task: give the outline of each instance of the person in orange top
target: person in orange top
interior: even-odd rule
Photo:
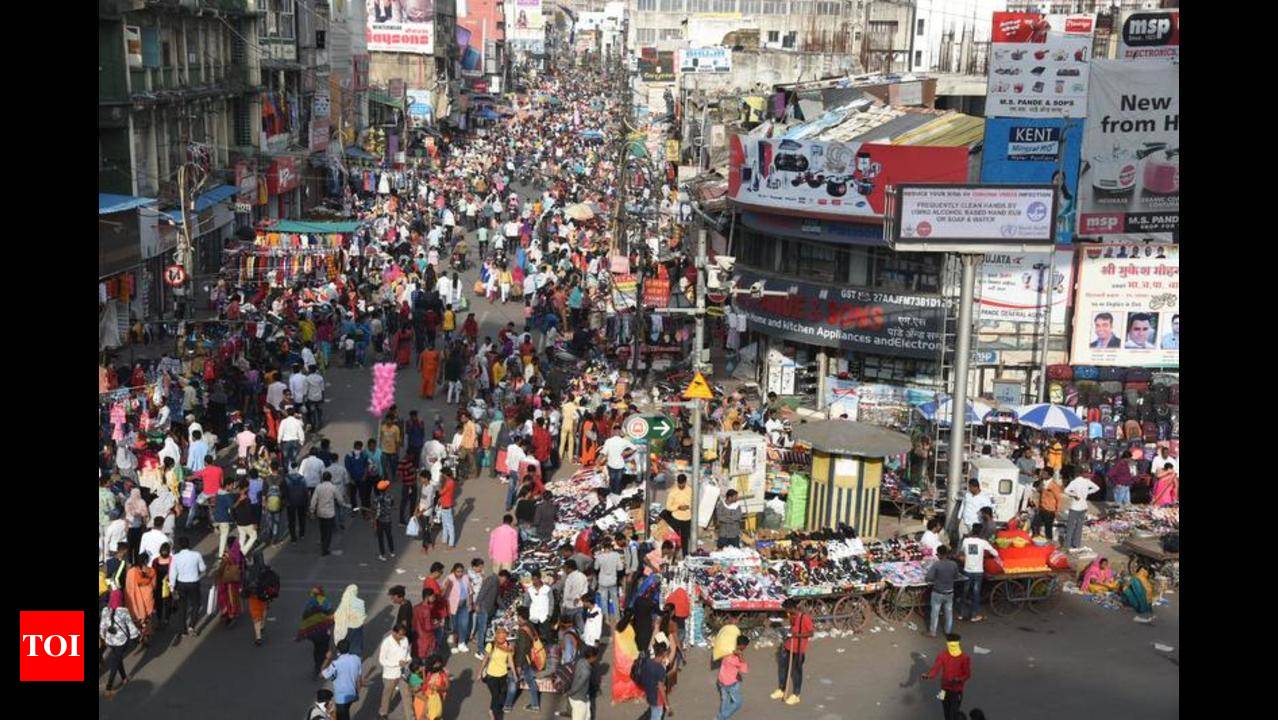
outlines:
[[[1045,459],[1046,465],[1056,472],[1060,471],[1063,465],[1064,449],[1059,439],[1054,439],[1048,448],[1045,453]]]
[[[426,347],[419,356],[419,370],[422,380],[420,393],[422,398],[433,399],[440,374],[440,352],[432,347]]]
[[[1040,480],[1036,483],[1039,493],[1037,510],[1031,523],[1031,535],[1038,535],[1041,527],[1043,536],[1048,540],[1052,540],[1056,516],[1060,509],[1061,502],[1064,496],[1064,489],[1051,471],[1045,468],[1039,471]]]

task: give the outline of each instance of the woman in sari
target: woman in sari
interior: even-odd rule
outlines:
[[[598,412],[594,415],[587,415],[581,426],[581,434],[580,445],[581,449],[579,462],[582,467],[592,467],[595,463],[601,436],[598,427]]]
[[[410,366],[412,353],[415,348],[413,332],[410,326],[404,325],[397,333],[395,337],[395,354],[397,365],[402,368]]]
[[[1147,617],[1152,614],[1153,588],[1147,569],[1141,568],[1134,575],[1130,576],[1122,593],[1125,602],[1136,610],[1138,615]]]
[[[410,685],[414,692],[414,712],[417,720],[442,720],[444,703],[450,682],[449,676],[444,668],[444,661],[437,655],[430,655],[409,679]]]
[[[151,618],[155,608],[155,593],[156,571],[148,566],[149,559],[139,555],[126,575],[124,601],[131,616],[141,633],[141,643],[144,648],[148,645],[152,629]]]
[[[433,399],[440,374],[440,352],[432,347],[426,347],[419,356],[419,370],[421,377],[421,397],[425,399]]]
[[[358,597],[358,587],[354,584],[349,584],[345,590],[335,613],[333,638],[335,643],[345,639],[349,642],[351,653],[362,656],[363,644],[363,627],[366,620],[366,610],[364,601]]]
[[[632,611],[626,610],[614,628],[613,654],[612,701],[614,705],[641,699],[645,697],[645,690],[631,679],[631,669],[639,654],[639,649],[636,643]]]
[[[318,586],[311,589],[309,598],[303,611],[301,624],[297,633],[296,640],[308,639],[313,643],[313,677],[318,678],[328,650],[334,622],[332,607],[325,595],[322,587]]]
[[[1100,557],[1085,569],[1080,582],[1080,588],[1086,592],[1104,595],[1110,592],[1117,592],[1120,586],[1114,575],[1107,558]]]
[[[245,558],[240,548],[239,538],[234,538],[222,557],[216,573],[217,583],[216,597],[219,614],[228,627],[242,612],[241,589],[245,566]]]
[[[1178,475],[1170,463],[1166,463],[1163,468],[1156,472],[1156,480],[1150,504],[1159,507],[1165,507],[1179,502],[1179,484]]]

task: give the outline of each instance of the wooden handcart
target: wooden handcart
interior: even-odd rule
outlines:
[[[1141,569],[1145,569],[1152,575],[1163,575],[1172,579],[1174,585],[1178,585],[1179,575],[1178,571],[1179,553],[1164,551],[1158,538],[1150,539],[1128,539],[1118,545],[1117,549],[1128,556],[1128,572],[1134,573]]]
[[[1062,594],[1064,579],[1073,572],[1066,569],[1011,573],[986,574],[984,580],[988,594],[987,605],[992,613],[1001,617],[1015,616],[1022,608],[1027,608],[1036,613],[1046,613],[1055,608]]]

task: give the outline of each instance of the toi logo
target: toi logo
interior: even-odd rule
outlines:
[[[84,631],[85,616],[83,611],[20,611],[20,681],[63,681],[82,682],[84,678]]]

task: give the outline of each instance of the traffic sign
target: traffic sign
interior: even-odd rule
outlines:
[[[627,436],[634,440],[646,438],[650,429],[648,421],[644,416],[634,415],[625,421],[624,428]]]
[[[713,394],[702,374],[698,371],[695,376],[683,393],[683,397],[690,399],[702,399],[709,400],[713,399]]]
[[[164,279],[167,284],[172,287],[176,287],[184,284],[187,280],[187,273],[185,267],[179,264],[173,264],[165,268],[164,273]]]
[[[648,427],[646,437],[649,440],[663,440],[673,435],[675,427],[673,420],[667,416],[663,415],[654,415],[644,417]]]

